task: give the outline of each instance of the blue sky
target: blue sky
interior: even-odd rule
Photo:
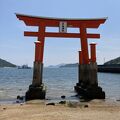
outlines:
[[[89,42],[96,42],[97,44],[97,60],[98,64],[102,64],[103,62],[117,57],[120,56],[120,17],[119,13],[120,9],[119,4],[120,6],[120,1],[118,0],[0,0],[0,58],[7,60],[17,65],[28,64],[32,66],[34,59],[34,43],[37,39],[38,38],[24,37],[22,33],[26,30],[31,30],[36,31],[37,29],[36,28],[32,29],[31,27],[26,27],[23,22],[20,21],[16,18],[15,13],[27,14],[31,15],[42,16],[54,17],[71,18],[95,18],[108,17],[108,19],[105,24],[102,25],[98,28],[100,29],[88,30],[89,34],[91,32],[100,33],[102,38],[98,39],[94,39],[96,40],[89,39]],[[52,38],[46,38],[45,44],[44,61],[45,66],[52,65],[54,65],[62,63],[73,63],[78,62],[78,52],[76,51],[80,50],[80,40],[78,39],[74,39]]]

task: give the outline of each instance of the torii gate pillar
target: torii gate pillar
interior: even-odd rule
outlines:
[[[81,51],[79,51],[79,57],[78,72],[78,82],[75,87],[75,89],[78,93],[80,95],[84,97],[82,98],[89,99],[105,99],[105,93],[100,86],[98,86],[97,70],[96,55],[96,44],[92,43],[90,45],[91,57],[89,61],[89,64],[84,64],[83,57],[83,52]]]
[[[43,56],[44,44],[43,44],[44,42],[43,43],[39,41],[36,41],[35,44],[35,58],[33,70],[33,79],[32,83],[29,87],[29,89],[26,93],[25,98],[27,102],[27,100],[38,99],[45,99],[45,96],[46,92],[45,87],[42,81],[43,69],[43,61],[42,63],[43,59]],[[40,41],[44,41],[45,40],[43,39]]]

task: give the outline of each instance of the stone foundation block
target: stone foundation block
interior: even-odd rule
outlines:
[[[86,99],[105,99],[105,93],[106,92],[102,91],[102,88],[98,86],[87,88],[83,88],[80,86],[75,86],[75,89],[78,94],[79,95]]]
[[[45,99],[46,91],[45,86],[44,85],[38,86],[34,86],[30,85],[29,88],[30,89],[26,92],[25,99],[26,101],[30,100],[39,99]]]

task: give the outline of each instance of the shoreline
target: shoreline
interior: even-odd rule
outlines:
[[[72,99],[64,98],[63,100],[62,98],[56,99],[51,99],[47,98],[44,100],[38,100],[36,101],[41,101],[45,103],[45,104],[49,103],[53,103],[57,104],[62,101],[71,102],[81,103],[88,102],[88,103],[95,100],[99,100],[104,102],[107,103],[112,103],[110,104],[115,103],[117,103],[115,104],[120,103],[120,97],[119,99],[115,98],[110,98],[100,99],[96,99],[85,101],[84,99],[80,99],[80,98],[74,96]],[[1,99],[0,101],[0,105],[7,104],[5,105],[10,104],[12,105],[13,104],[18,104],[23,103],[21,104],[28,103],[25,101],[25,97],[23,96],[19,96],[23,98],[22,100],[20,99],[15,98],[7,99]],[[34,101],[35,100],[30,100],[30,101]],[[28,102],[29,103],[29,100]]]
[[[103,100],[96,100],[98,99],[87,102],[83,102],[79,103],[73,102],[69,102],[65,104],[45,105],[47,104],[43,101],[39,100],[35,100],[24,103],[18,104],[4,104],[0,105],[0,120],[22,120],[20,119],[27,120],[39,120],[37,119],[46,120],[111,120],[115,119],[120,120],[120,102],[107,102]]]

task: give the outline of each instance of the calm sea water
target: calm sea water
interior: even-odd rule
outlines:
[[[76,68],[44,68],[43,80],[45,85],[47,86],[47,91],[46,98],[52,100],[59,100],[61,99],[61,95],[65,95],[67,100],[76,100],[78,99],[74,97],[76,94],[73,89],[78,80],[78,69]],[[3,102],[13,102],[16,100],[16,96],[19,95],[24,96],[26,91],[28,90],[28,88],[32,81],[32,77],[33,71],[32,69],[26,69],[8,68],[0,68],[0,103]],[[99,84],[103,89],[106,93],[106,98],[109,99],[113,99],[115,100],[120,99],[120,74],[104,73],[98,73],[98,78]]]

